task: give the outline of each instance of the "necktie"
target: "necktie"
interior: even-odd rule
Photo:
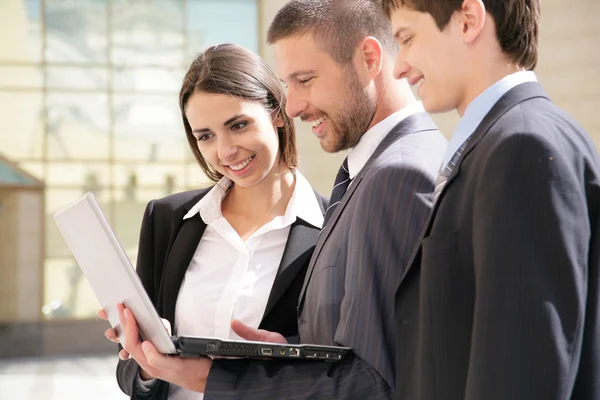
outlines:
[[[349,174],[347,157],[340,168],[336,177],[334,185],[330,199],[330,204],[326,212],[324,220],[323,227],[327,224],[327,222],[333,213],[335,209],[340,202],[349,185],[351,181]]]
[[[455,153],[449,163],[441,170],[435,183],[434,196],[434,203],[437,201],[447,181],[453,170],[457,164],[468,142],[468,138],[462,145]]]

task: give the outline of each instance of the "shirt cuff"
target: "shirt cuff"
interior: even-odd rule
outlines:
[[[157,379],[155,378],[149,379],[151,380],[144,381],[138,373],[136,380],[136,387],[138,391],[142,393],[146,393],[150,392],[154,384],[156,383]]]

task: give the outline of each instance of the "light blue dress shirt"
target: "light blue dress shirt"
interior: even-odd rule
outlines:
[[[451,137],[443,160],[442,169],[444,169],[455,153],[462,145],[473,133],[487,114],[500,98],[510,90],[518,85],[528,82],[537,82],[537,79],[533,71],[519,71],[505,77],[488,88],[479,95],[469,104]]]

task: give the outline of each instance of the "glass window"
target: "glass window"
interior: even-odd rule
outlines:
[[[258,53],[258,19],[256,1],[248,0],[189,0],[187,7],[187,16],[186,20],[189,37],[188,50],[190,60],[206,48],[212,45],[223,43],[235,43]]]
[[[181,66],[184,59],[184,47],[185,41],[182,23],[183,19],[183,10],[182,1],[172,0],[116,0],[111,3],[111,37],[112,41],[111,56],[112,63],[116,65],[144,65]]]
[[[48,93],[47,100],[46,124],[47,122],[46,134],[48,157],[52,159],[70,159],[74,160],[89,159],[109,159],[109,133],[108,94],[102,94],[61,93]]]
[[[107,59],[107,2],[94,0],[45,0],[46,8],[46,30],[45,34],[46,44],[45,55],[46,61],[75,64],[106,63]]]
[[[182,160],[187,144],[179,110],[177,94],[170,96],[134,95],[114,95],[114,132],[115,136],[114,155],[115,159],[138,160],[153,162],[161,160],[168,161]]]
[[[214,43],[232,42],[258,52],[257,0],[12,0],[0,1],[0,153],[46,183],[44,224],[46,253],[43,314],[49,318],[85,318],[94,316],[98,306],[94,296],[53,221],[53,214],[88,191],[94,192],[133,264],[136,257],[141,220],[147,201],[185,190],[202,188],[211,185],[193,157],[186,139],[178,103],[178,95],[183,78],[192,56]]]
[[[165,92],[172,96],[177,104],[179,91],[182,83],[185,71],[180,67],[168,67],[160,68],[142,67],[138,68],[132,67],[120,67],[118,66],[113,69],[113,86],[115,90],[120,91],[143,92],[156,92],[158,91]]]
[[[97,91],[106,91],[108,88],[108,68],[80,67],[55,67],[51,66],[46,69],[46,84],[49,89],[87,89]]]

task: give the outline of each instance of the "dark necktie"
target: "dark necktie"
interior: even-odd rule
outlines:
[[[455,153],[452,158],[446,166],[446,167],[441,170],[435,183],[434,196],[434,203],[437,201],[445,185],[453,170],[457,164],[468,142],[468,138],[462,145]]]
[[[325,215],[323,226],[324,228],[334,211],[337,206],[340,202],[349,185],[351,181],[349,174],[347,156],[337,174],[331,196],[330,203]]]

